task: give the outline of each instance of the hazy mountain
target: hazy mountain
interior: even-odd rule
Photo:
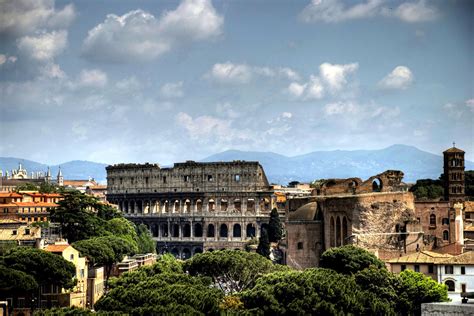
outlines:
[[[58,165],[54,165],[50,166],[52,176],[54,180],[57,175],[59,167],[60,165],[65,179],[87,179],[90,177],[100,182],[106,182],[106,173],[105,168],[107,164],[85,161],[71,161]],[[27,169],[29,177],[32,171],[33,172],[41,171],[46,173],[48,165],[20,158],[8,157],[0,157],[0,168],[4,173],[7,169],[10,173],[12,169],[18,169],[18,164],[22,163],[23,168]]]
[[[404,181],[411,182],[424,178],[437,179],[443,171],[443,159],[441,155],[436,155],[420,150],[413,146],[399,145],[394,145],[380,150],[328,151],[317,151],[302,155],[290,157],[270,152],[257,152],[230,150],[215,154],[200,161],[229,161],[236,160],[259,161],[264,168],[270,182],[285,184],[294,180],[305,182],[323,178],[335,178],[358,177],[364,179],[389,169],[395,169],[402,170],[405,174]],[[60,165],[64,175],[65,179],[86,179],[91,176],[100,182],[106,182],[106,175],[105,168],[107,164],[84,161],[70,161]],[[32,161],[19,158],[0,158],[0,168],[4,171],[18,168],[18,162],[22,163],[29,173],[33,171],[47,171],[47,165]],[[474,163],[466,160],[466,170],[474,170]],[[53,178],[57,176],[58,166],[50,166]]]
[[[436,155],[420,150],[413,146],[399,145],[395,145],[379,150],[364,150],[344,151],[340,150],[330,151],[317,151],[302,155],[292,157],[288,157],[269,152],[248,152],[232,150],[216,154],[203,159],[202,161],[220,161],[247,160],[260,161],[270,182],[285,184],[293,180],[302,181],[311,181],[315,179],[357,177],[364,179],[389,169],[395,169],[402,170],[405,175],[404,181],[413,183],[416,179],[427,178],[437,179],[443,170],[443,159],[441,155]],[[474,169],[474,163],[466,160],[466,170]]]

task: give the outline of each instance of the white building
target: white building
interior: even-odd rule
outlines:
[[[443,261],[437,265],[438,273],[438,282],[447,285],[449,292],[459,293],[463,292],[474,291],[474,251],[470,251],[465,253],[452,257]]]

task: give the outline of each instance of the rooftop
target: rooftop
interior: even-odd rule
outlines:
[[[420,251],[422,252],[417,252],[404,256],[396,258],[394,258],[388,261],[390,263],[440,263],[445,260],[453,257],[452,255],[446,254],[441,254],[429,251]]]

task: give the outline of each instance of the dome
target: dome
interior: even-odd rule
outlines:
[[[290,213],[288,217],[289,221],[311,221],[315,220],[317,209],[317,202],[311,202],[302,206],[295,211]]]

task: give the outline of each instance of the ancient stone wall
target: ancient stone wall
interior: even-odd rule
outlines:
[[[323,236],[323,223],[320,221],[292,221],[287,227],[287,235],[292,237],[287,241],[286,260],[287,265],[296,269],[303,269],[317,266],[324,247],[322,238]]]

